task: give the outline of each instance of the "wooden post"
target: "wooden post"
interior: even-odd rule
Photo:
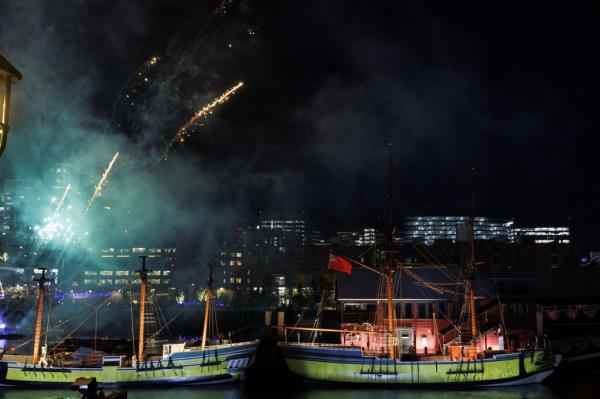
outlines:
[[[395,320],[393,308],[393,275],[390,271],[390,275],[386,276],[387,294],[387,305],[388,317],[389,341],[388,341],[390,356],[391,360],[395,358],[394,333],[394,328]]]
[[[139,331],[138,335],[139,339],[138,348],[138,361],[143,361],[144,357],[144,326],[145,312],[146,290],[148,282],[147,278],[148,274],[148,270],[146,267],[146,256],[139,256],[142,260],[142,268],[138,271],[141,280],[139,302],[140,300],[139,313]]]
[[[204,350],[206,345],[206,339],[209,322],[209,316],[212,297],[212,270],[213,266],[209,264],[210,271],[209,278],[207,281],[208,290],[205,309],[204,321],[202,339],[201,349]]]
[[[474,281],[472,281],[470,285],[469,299],[470,303],[470,314],[471,328],[471,332],[472,340],[474,341],[477,334],[476,316],[475,298],[474,285]]]
[[[209,312],[211,301],[211,293],[209,289],[207,296],[205,310],[204,321],[202,338],[202,342],[201,349],[204,350],[206,345],[206,341],[207,331],[209,319]]]
[[[43,271],[41,277],[37,280],[39,287],[39,291],[36,317],[34,338],[33,355],[33,362],[34,366],[38,364],[39,358],[39,348],[41,332],[41,325],[42,321],[45,290],[44,286],[47,281],[45,275],[46,268],[39,268]]]

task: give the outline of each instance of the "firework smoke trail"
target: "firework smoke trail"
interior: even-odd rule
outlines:
[[[56,217],[56,216],[62,207],[63,204],[67,196],[71,189],[71,185],[69,184],[68,184],[61,198],[58,203],[54,213],[53,218]]]
[[[191,54],[194,54],[206,38],[208,30],[209,31],[211,27],[213,31],[223,22],[221,17],[225,16],[228,12],[234,1],[232,0],[220,0],[217,5],[217,6],[206,22],[202,26],[194,38],[191,44],[186,51],[184,51],[176,67],[173,75],[177,75],[184,69],[186,60],[187,61]]]
[[[86,212],[91,208],[96,199],[100,194],[107,181],[107,179],[120,152],[116,152],[105,171],[104,172],[95,188],[94,192],[87,205]]]
[[[204,106],[194,114],[188,122],[180,128],[173,138],[168,143],[160,159],[167,161],[170,151],[176,142],[183,143],[186,138],[190,137],[192,131],[201,118],[206,118],[212,114],[214,108],[228,101],[230,97],[236,93],[244,84],[243,82],[239,82],[208,104]]]
[[[111,120],[114,124],[117,118],[117,113],[121,110],[121,106],[125,104],[129,107],[135,106],[135,95],[139,87],[149,81],[148,74],[161,60],[158,56],[153,56],[141,65],[131,77],[124,83],[119,92],[112,107],[113,111],[112,110]]]

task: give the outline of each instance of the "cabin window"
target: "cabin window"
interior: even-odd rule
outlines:
[[[404,310],[402,318],[408,319],[412,319],[413,317],[413,308],[412,303],[405,303],[403,307]]]
[[[418,318],[420,319],[424,319],[428,318],[427,311],[427,304],[423,303],[419,303],[418,306]]]

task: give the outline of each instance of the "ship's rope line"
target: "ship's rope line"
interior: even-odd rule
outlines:
[[[131,326],[131,333],[132,351],[132,355],[136,357],[135,339],[134,326],[133,305],[133,300],[131,286],[129,288],[130,314]]]
[[[446,315],[438,306],[438,310],[440,313],[448,322],[456,331],[460,333],[460,328],[454,323],[452,321],[448,315]],[[416,287],[424,297],[426,297],[425,293],[421,287],[417,285]]]
[[[68,334],[63,338],[56,344],[54,345],[53,354],[58,347],[75,333],[86,321],[90,319],[92,315],[96,314],[97,316],[97,310],[103,306],[111,300],[113,295],[117,292],[123,288],[118,288],[113,290],[108,297],[95,307],[96,311],[95,313],[91,313],[81,322]],[[123,287],[124,288],[133,285],[133,281]]]
[[[94,313],[89,313],[87,317],[82,320],[72,331],[63,338],[56,344],[55,343],[54,349],[50,352],[55,353],[57,348],[69,338],[86,322],[91,318]]]
[[[60,327],[70,322],[84,314],[88,312],[87,308],[83,308],[80,312],[69,318],[59,323],[50,329],[45,332],[43,332],[39,335],[47,336],[50,332],[52,332],[56,330]],[[14,349],[18,349],[34,341],[34,337],[18,345],[14,346]]]
[[[315,318],[315,320],[313,324],[313,328],[316,329],[320,327],[320,323],[321,315],[324,305],[325,291],[325,283],[323,280],[323,288],[321,293],[321,297],[320,301]],[[315,330],[310,332],[309,341],[311,343],[315,343],[317,336],[318,331]]]
[[[84,310],[80,312],[81,313],[74,316],[61,322],[49,330],[40,334],[45,336],[51,332],[57,329],[61,326],[67,323],[68,323],[77,317],[81,314],[87,313],[87,309],[82,309]],[[15,350],[20,348],[34,341],[34,338],[32,338],[26,341],[25,341],[20,344],[13,347]]]
[[[428,251],[429,255],[425,253],[422,249],[420,249],[418,245],[413,246],[421,255],[425,257],[425,259],[432,263],[435,269],[437,270],[445,276],[451,281],[457,282],[458,278],[451,272],[444,267],[442,267],[442,262],[438,261],[432,251],[426,246],[420,246]],[[448,264],[452,264],[451,259],[450,258]]]
[[[49,330],[45,332],[44,332],[40,334],[45,336],[51,332],[57,329],[67,323],[75,319],[81,315],[87,312],[87,308],[84,308],[81,312],[61,322],[60,322],[55,326]],[[15,346],[14,349],[17,349],[26,345],[30,343],[35,339],[33,338],[30,339],[20,344]],[[103,302],[99,307],[108,302],[110,299],[113,293],[118,291],[118,288],[111,293],[111,295],[108,299]],[[127,285],[130,285],[134,283],[131,283]]]
[[[379,321],[380,316],[380,306],[379,302],[375,305],[376,307],[375,312],[370,313],[370,316],[368,322],[373,325],[377,325]],[[362,258],[364,256],[368,253],[372,251],[375,253],[376,247],[374,244],[374,246],[370,246],[364,251],[358,255],[358,258]],[[377,283],[377,294],[378,298],[381,297],[381,292],[382,284],[381,277]],[[373,271],[374,269],[365,265],[362,263],[350,258],[347,258],[352,262]],[[353,247],[353,244],[342,245],[337,247],[331,251],[335,252],[339,249],[349,247]],[[380,321],[383,322],[383,320]]]
[[[147,339],[151,339],[158,335],[161,331],[169,325],[175,320],[182,314],[190,308],[186,306],[184,308],[173,317],[162,327]]]
[[[308,312],[310,306],[315,304],[316,296],[314,292],[310,297],[310,302],[306,304],[303,308],[301,312],[294,325],[294,327],[298,327],[301,322],[304,318]],[[320,320],[322,312],[322,307],[321,301],[316,309],[317,311],[313,325],[313,328],[317,328],[316,326],[320,325]],[[326,290],[326,281],[322,277],[319,286],[323,297]],[[324,275],[328,274],[328,265],[322,273]],[[292,329],[286,338],[291,338],[291,334],[294,333]],[[370,249],[366,250],[360,255],[362,256],[367,253]],[[311,340],[313,332],[310,333],[309,340]]]
[[[449,293],[453,293],[453,291],[438,286],[434,284],[429,282],[408,268],[404,268],[404,272],[409,276],[413,278],[419,284],[425,287],[430,289],[439,294]]]
[[[215,300],[211,301],[209,312],[210,317],[211,321],[210,323],[210,327],[213,331],[213,336],[217,336],[218,338],[219,332],[218,327],[218,323],[215,305],[216,300],[216,298],[214,298]]]
[[[162,321],[162,325],[161,329],[164,329],[162,328],[166,327],[168,336],[171,336],[171,333],[167,325],[166,317],[165,317],[161,307],[158,301],[158,299],[155,295],[154,300],[155,298],[156,307],[157,307],[160,314],[160,317]]]
[[[450,247],[443,247],[441,252],[439,253],[443,256],[440,256],[447,261],[447,263],[451,264],[453,263],[452,254],[447,251]]]
[[[437,340],[440,353],[443,353],[443,347],[442,343],[440,339],[440,335],[439,330],[437,324],[436,310],[439,308],[436,303],[433,303],[432,310],[433,308],[433,316],[432,314],[435,334]]]
[[[427,245],[419,244],[418,243],[413,245],[414,248],[423,256],[430,262],[436,265],[440,265],[443,264],[430,249]],[[448,262],[446,263],[450,263],[452,262]]]
[[[419,248],[419,245],[414,245],[414,248],[423,256],[424,256],[427,261],[432,263],[436,270],[438,270],[448,278],[452,281],[457,282],[459,281],[455,275],[445,268],[441,266],[442,262],[439,262],[429,248],[426,246],[420,245],[428,251],[429,255]],[[447,262],[450,263],[452,262]]]
[[[507,334],[506,325],[504,315],[504,311],[503,306],[505,305],[501,302],[500,295],[497,280],[494,267],[492,262],[489,263],[494,282],[497,298],[502,326],[505,337]],[[506,339],[507,344],[509,351],[511,350],[510,345],[510,340]],[[489,243],[488,246],[489,248]]]
[[[51,286],[50,288],[50,293],[47,308],[48,306],[47,314],[46,327],[46,331],[48,331],[49,330],[51,313],[52,305],[52,298],[53,294]],[[44,338],[44,345],[47,349],[47,344],[48,334],[46,334]]]
[[[146,339],[149,340],[158,335],[158,332],[163,330],[167,322],[165,318],[159,303],[156,295],[152,294],[150,306],[150,310],[156,323],[155,328],[159,328]],[[171,333],[170,332],[167,326],[167,332],[170,337]]]

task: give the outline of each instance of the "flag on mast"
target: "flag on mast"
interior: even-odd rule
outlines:
[[[341,256],[337,256],[331,253],[329,258],[328,269],[339,271],[351,275],[352,273],[352,267],[351,262]]]

